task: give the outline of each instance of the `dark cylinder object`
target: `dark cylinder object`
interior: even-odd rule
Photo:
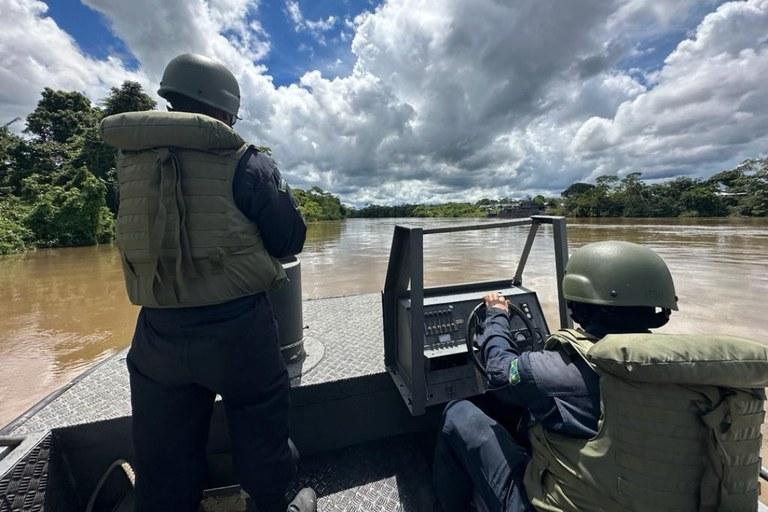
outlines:
[[[288,278],[284,285],[276,290],[268,293],[278,325],[279,340],[284,361],[288,364],[301,360],[305,355],[303,343],[303,327],[301,265],[300,261],[295,255],[280,260]]]

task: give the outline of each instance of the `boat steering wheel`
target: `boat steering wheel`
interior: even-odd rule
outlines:
[[[483,334],[487,308],[484,302],[480,302],[472,311],[468,317],[467,322],[466,343],[469,358],[481,374],[488,380],[487,370],[482,363],[476,352],[478,337]],[[520,344],[521,352],[535,350],[540,343],[541,334],[524,312],[516,305],[507,300],[510,321],[516,316],[520,318],[526,328],[514,332],[513,335]]]

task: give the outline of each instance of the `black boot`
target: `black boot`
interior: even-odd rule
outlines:
[[[287,507],[287,512],[317,512],[317,497],[315,491],[311,488],[307,487],[300,490],[295,497]]]

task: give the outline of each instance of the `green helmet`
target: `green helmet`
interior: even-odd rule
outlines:
[[[593,304],[613,306],[649,306],[677,310],[677,299],[671,274],[663,259],[651,249],[633,243],[618,241],[607,241],[588,244],[574,251],[569,259],[563,281],[563,292],[566,299],[572,301]]]
[[[237,118],[240,102],[240,92],[238,83],[235,77],[224,65],[204,56],[193,54],[182,54],[171,60],[165,68],[158,93],[162,97],[168,99],[168,93],[174,93],[182,95],[221,110]]]

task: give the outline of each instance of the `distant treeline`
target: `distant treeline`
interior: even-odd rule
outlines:
[[[648,184],[640,180],[641,172],[632,173],[622,178],[608,175],[597,178],[595,184],[574,183],[564,191],[558,205],[553,208],[554,212],[576,217],[673,217],[682,216],[713,217],[733,215],[740,216],[768,216],[768,158],[759,158],[744,161],[734,169],[718,173],[707,179],[695,179],[683,177],[660,183]]]
[[[643,181],[639,172],[631,173],[621,178],[611,175],[597,177],[595,184],[578,182],[571,185],[557,197],[537,196],[520,200],[510,198],[494,199],[482,199],[474,203],[452,203],[428,205],[408,204],[392,206],[370,205],[360,209],[349,209],[348,217],[483,217],[505,205],[522,207],[533,206],[541,207],[548,214],[564,215],[572,217],[673,217],[684,216],[707,217],[734,216],[768,216],[768,158],[757,158],[744,161],[733,169],[717,173],[708,179],[699,179],[683,177],[663,182],[649,184]]]
[[[409,204],[393,206],[369,205],[360,209],[349,209],[349,217],[379,218],[390,217],[485,217],[486,213],[478,204],[466,203],[446,203],[444,204],[432,204],[428,205],[420,204]]]

